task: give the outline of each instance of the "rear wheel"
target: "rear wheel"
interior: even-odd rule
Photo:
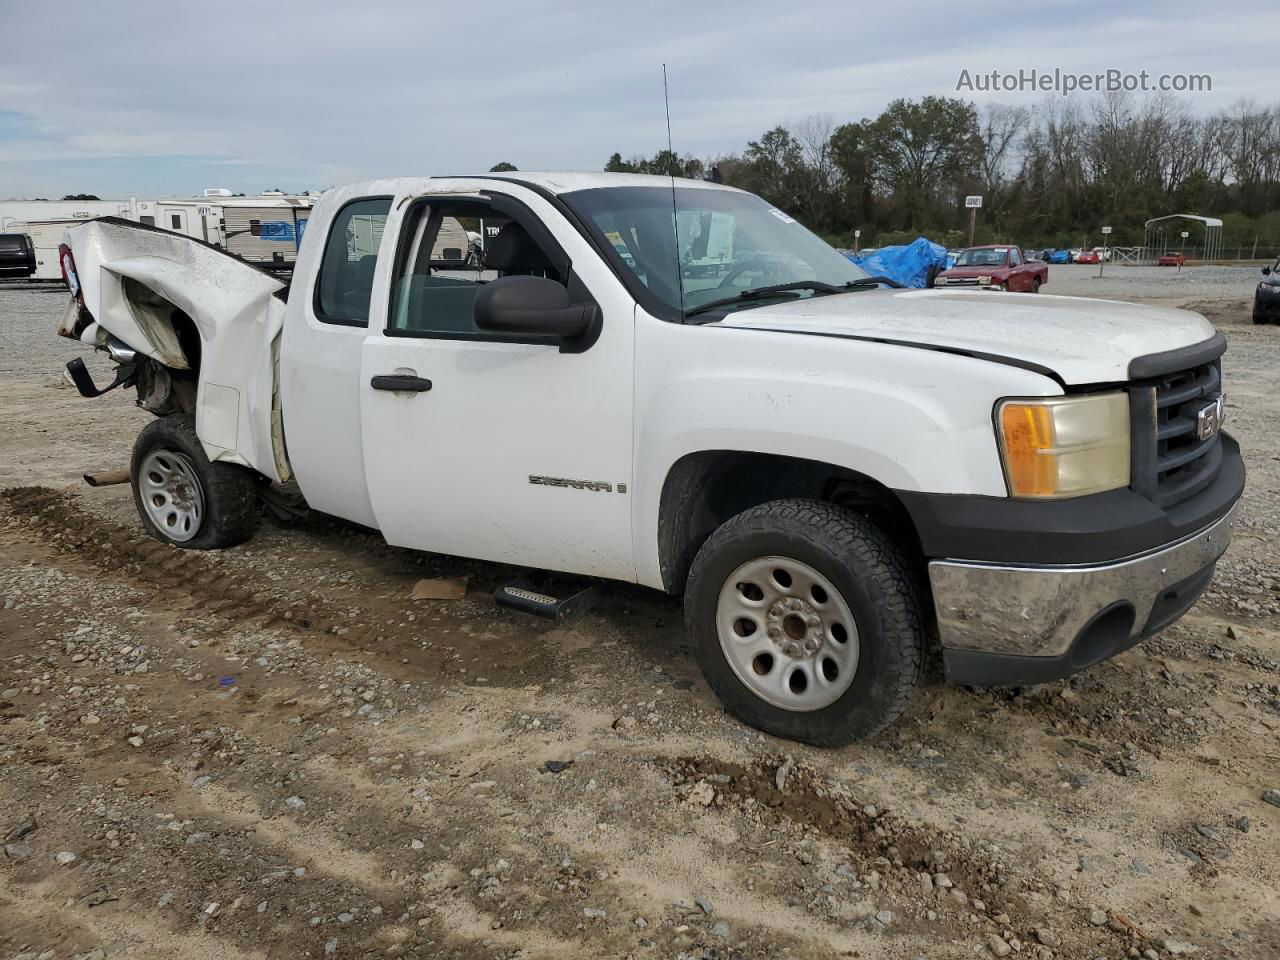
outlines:
[[[857,514],[822,501],[781,500],[759,506],[728,520],[702,546],[691,570],[686,595],[686,618],[704,676],[728,708],[748,723],[771,734],[823,746],[838,746],[876,733],[900,714],[919,679],[924,641],[922,597],[905,555],[879,527]]]
[[[136,508],[148,533],[161,541],[189,549],[212,549],[236,545],[249,539],[258,525],[260,513],[254,473],[234,464],[210,462],[196,435],[193,418],[183,413],[155,419],[142,430],[134,446],[130,472]]]

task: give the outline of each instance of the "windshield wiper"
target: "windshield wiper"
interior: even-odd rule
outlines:
[[[746,289],[734,296],[711,301],[688,310],[684,313],[686,318],[728,306],[736,305],[752,299],[809,290],[813,291],[815,295],[835,294],[860,289],[875,287],[883,283],[896,288],[904,286],[893,279],[883,276],[860,278],[838,285],[815,280],[790,282]]]
[[[686,318],[727,306],[735,305],[757,298],[793,293],[805,290],[811,290],[816,294],[832,294],[842,292],[848,285],[843,287],[819,281],[796,281],[746,289],[731,297],[714,300],[685,311]]]
[[[866,289],[884,284],[892,288],[899,289],[904,289],[905,285],[887,276],[879,275],[853,280],[843,285],[843,289]]]

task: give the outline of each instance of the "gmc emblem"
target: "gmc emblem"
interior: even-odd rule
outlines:
[[[1212,402],[1199,411],[1197,417],[1197,436],[1202,441],[1208,440],[1218,433],[1221,429],[1225,415],[1225,394],[1221,394]]]

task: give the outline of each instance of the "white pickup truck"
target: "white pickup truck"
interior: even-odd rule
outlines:
[[[185,548],[227,547],[249,538],[269,485],[294,480],[310,508],[378,529],[394,545],[645,585],[684,597],[688,628],[706,679],[728,707],[761,730],[821,745],[841,744],[879,730],[905,708],[927,653],[939,645],[948,679],[967,685],[1029,684],[1062,677],[1114,655],[1178,619],[1204,590],[1228,541],[1245,474],[1238,446],[1222,429],[1221,336],[1198,314],[1096,300],[970,291],[896,289],[866,274],[783,212],[752,195],[715,184],[637,176],[570,173],[382,180],[332,189],[315,205],[290,286],[195,240],[109,218],[69,229],[62,261],[73,295],[61,332],[109,352],[142,406],[157,415],[134,445],[131,475],[140,518],[154,537]],[[469,269],[433,257],[441,225],[452,219],[485,238],[483,257]],[[68,366],[82,393],[99,392],[80,362]]]

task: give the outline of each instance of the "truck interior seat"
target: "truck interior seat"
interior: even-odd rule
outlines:
[[[378,260],[376,254],[362,256],[344,276],[345,284],[344,297],[349,315],[353,318],[367,321],[369,313],[374,271]]]
[[[502,276],[520,275],[544,276],[558,279],[549,261],[533,239],[519,223],[512,221],[503,226],[485,250],[485,263],[488,268],[498,271]]]

